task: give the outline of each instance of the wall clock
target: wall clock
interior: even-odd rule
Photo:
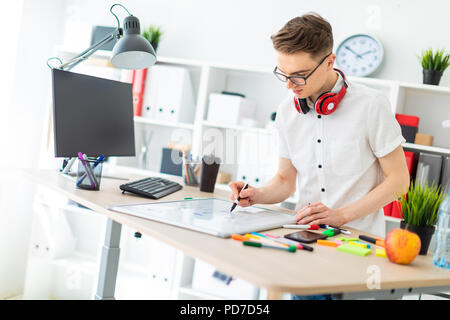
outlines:
[[[336,63],[339,69],[341,69],[346,75],[363,77],[371,74],[377,70],[381,64],[383,57],[383,48],[381,42],[369,35],[365,34],[357,34],[349,37],[342,41],[339,45],[336,52]]]

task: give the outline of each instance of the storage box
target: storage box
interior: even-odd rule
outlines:
[[[416,133],[414,143],[417,144],[429,146],[432,146],[433,144],[433,136],[426,134],[420,133]]]
[[[225,124],[240,125],[240,119],[247,118],[254,118],[255,114],[256,106],[256,102],[249,99],[234,95],[225,94],[211,93],[209,99],[209,104],[207,120],[212,122],[216,122]]]

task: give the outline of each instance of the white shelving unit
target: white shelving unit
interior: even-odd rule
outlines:
[[[265,128],[272,114],[287,94],[287,88],[272,75],[272,67],[263,68],[213,63],[200,61],[166,57],[158,57],[157,64],[187,68],[189,72],[195,99],[194,119],[192,123],[171,122],[142,117],[135,117],[136,157],[127,157],[111,159],[110,165],[120,168],[125,168],[131,172],[147,175],[151,172],[159,171],[161,160],[162,148],[172,141],[174,132],[186,134],[183,142],[191,145],[192,154],[196,156],[201,155],[210,141],[204,141],[205,134],[211,129],[221,133],[222,137],[232,136],[237,142],[234,150],[238,152],[246,137],[253,135],[263,138],[273,137],[275,130]],[[363,84],[381,91],[390,99],[393,113],[413,114],[420,117],[419,132],[433,135],[436,146],[431,147],[405,143],[403,148],[416,152],[421,151],[450,156],[450,131],[441,127],[442,120],[450,119],[450,88],[378,79],[350,77],[350,81]],[[229,91],[242,93],[257,103],[256,119],[259,127],[249,127],[238,125],[230,125],[207,121],[209,94],[222,91]],[[210,299],[216,296],[204,292],[199,292],[193,289],[192,276],[195,266],[194,259],[177,252],[175,260],[171,260],[174,264],[170,283],[172,290],[171,296],[175,298],[189,298]],[[139,167],[137,159],[142,146],[143,136],[148,130],[153,130],[154,136],[150,145],[150,154],[151,160],[146,171]],[[82,50],[59,46],[55,48],[55,55],[65,61]],[[237,175],[242,172],[236,159],[221,166],[221,170],[231,173],[233,180],[241,178]],[[111,55],[110,51],[99,51],[92,57],[96,60],[103,59],[105,67],[110,69],[110,74],[120,79],[121,73],[111,71],[107,62]],[[213,145],[215,154],[223,154],[229,145],[215,141]],[[132,252],[133,242],[126,239],[124,252]],[[254,178],[258,176],[262,185],[271,175],[260,176],[256,173],[249,173]],[[400,222],[398,218],[386,217],[387,223],[396,224]],[[285,201],[292,206],[296,203],[295,195]],[[143,273],[146,268],[136,267],[137,273]],[[218,185],[218,189],[229,189],[226,184]],[[66,209],[86,210],[73,207]],[[128,266],[134,264],[130,262],[123,265]],[[82,254],[73,259],[77,261]],[[276,148],[273,155],[276,160]],[[83,64],[89,64],[89,59]],[[77,66],[73,71],[77,73]]]
[[[194,123],[171,122],[139,117],[135,117],[135,123],[139,125],[136,134],[136,151],[140,151],[142,132],[152,129],[165,131],[163,136],[152,150],[152,156],[155,160],[148,168],[153,171],[158,171],[160,163],[160,145],[167,145],[170,140],[171,135],[175,129],[185,129],[189,137],[185,140],[191,143],[193,155],[200,155],[205,146],[203,139],[203,134],[206,130],[214,128],[220,130],[224,136],[231,131],[240,138],[243,133],[252,133],[264,135],[274,135],[274,129],[265,129],[271,113],[276,111],[278,105],[287,93],[285,86],[273,77],[271,67],[263,68],[215,63],[209,63],[201,61],[166,57],[158,57],[157,64],[179,66],[185,67],[189,71],[196,98]],[[450,135],[441,125],[441,120],[450,118],[450,88],[391,80],[369,78],[349,77],[350,81],[363,84],[381,91],[388,97],[391,103],[393,113],[405,113],[420,116],[419,132],[433,134],[436,146],[425,146],[408,143],[403,144],[405,149],[416,152],[427,152],[444,155],[450,155]],[[223,91],[231,91],[243,93],[248,98],[257,101],[257,119],[260,127],[250,127],[212,122],[207,120],[209,94]],[[59,46],[55,49],[58,55],[67,58],[76,54],[79,50]],[[237,163],[223,165],[222,170],[227,169],[232,175],[233,180],[237,178]],[[136,162],[124,158],[115,160],[116,164],[134,167],[138,166]],[[108,51],[99,51],[93,57],[107,60],[112,54]],[[224,143],[218,143],[217,148],[225,148]],[[216,150],[218,154],[225,154],[225,150]]]

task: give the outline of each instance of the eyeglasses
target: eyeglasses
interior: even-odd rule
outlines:
[[[293,83],[297,85],[306,85],[306,81],[316,70],[325,60],[327,57],[331,55],[331,53],[329,53],[329,54],[325,56],[315,68],[306,76],[288,76],[278,71],[277,65],[273,71],[274,75],[281,81],[283,82],[287,82],[289,80]]]

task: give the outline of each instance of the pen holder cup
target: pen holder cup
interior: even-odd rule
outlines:
[[[190,186],[199,186],[198,179],[195,172],[197,167],[198,166],[191,162],[193,161],[183,158],[183,162],[182,173],[185,185]]]
[[[103,161],[98,162],[95,160],[83,160],[85,161],[78,160],[78,166],[76,183],[76,187],[81,189],[90,190],[99,190],[101,181],[102,169]]]
[[[207,192],[214,192],[216,182],[220,165],[220,158],[212,156],[203,156],[200,171],[200,191]]]

